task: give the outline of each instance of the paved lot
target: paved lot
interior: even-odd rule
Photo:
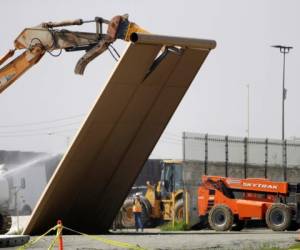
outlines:
[[[280,246],[278,247],[286,248],[295,243],[295,239],[298,235],[298,232],[284,232],[278,233],[263,229],[251,230],[245,230],[241,232],[234,232],[218,233],[208,230],[184,232],[178,233],[179,232],[161,233],[155,229],[150,229],[142,233],[137,233],[131,231],[112,233],[108,235],[104,235],[98,236],[106,239],[124,242],[139,246],[146,249],[184,249],[188,250],[203,249],[260,249],[263,247]],[[123,248],[109,245],[97,240],[89,238],[85,236],[64,236],[64,243],[65,249],[72,249],[85,250],[89,249],[98,250],[103,249],[107,250],[116,249],[125,249]],[[51,242],[54,236],[47,236],[29,249],[47,249]],[[18,248],[9,248],[13,250]]]
[[[137,245],[146,249],[168,250],[173,249],[183,250],[226,249],[248,249],[252,250],[256,249],[260,249],[265,246],[269,247],[274,246],[285,248],[295,243],[295,239],[300,235],[300,230],[297,232],[274,232],[270,230],[262,229],[254,229],[244,230],[240,232],[215,232],[211,230],[192,231],[184,232],[162,232],[158,229],[145,229],[145,233],[137,233],[133,230],[127,230],[112,232],[107,235],[103,235],[97,236],[103,239],[113,240],[120,242],[129,243],[135,246]],[[68,235],[63,236],[65,249],[69,250],[73,249],[84,250],[90,249],[95,250],[125,249],[120,247],[105,244],[97,239],[88,238],[87,236],[73,236]],[[54,237],[55,236],[46,236],[29,249],[37,249],[35,250],[47,249]],[[19,217],[19,228],[22,228],[28,221],[29,217]],[[17,221],[16,217],[13,217],[13,227],[11,232],[17,232]],[[31,237],[31,240],[36,239],[36,237]],[[7,248],[10,249],[18,249],[16,248]]]

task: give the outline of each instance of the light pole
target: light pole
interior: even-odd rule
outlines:
[[[287,90],[285,87],[285,57],[293,47],[289,46],[278,45],[274,45],[270,47],[273,47],[279,49],[280,53],[284,54],[283,55],[283,71],[282,90],[282,147],[283,145],[282,152],[282,159],[284,171],[284,181],[288,180],[287,179],[287,170],[286,172],[287,164],[286,153],[286,149],[285,144],[286,146],[285,139],[285,102]]]
[[[250,85],[248,84],[246,85],[247,89],[247,135],[249,139],[250,136]]]
[[[290,46],[274,45],[271,47],[278,48],[281,54],[282,53],[283,55],[283,72],[282,89],[282,141],[284,141],[285,137],[285,101],[286,97],[287,89],[285,89],[285,57],[293,47]]]

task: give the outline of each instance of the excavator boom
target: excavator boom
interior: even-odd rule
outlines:
[[[96,33],[80,32],[71,31],[63,29],[61,30],[48,29],[40,27],[34,28],[28,28],[24,29],[21,33],[16,39],[14,43],[16,49],[27,49],[31,47],[40,46],[46,51],[61,50],[59,49],[71,50],[77,48],[77,50],[82,49],[80,50],[87,49],[93,46],[99,42],[100,40],[105,39],[105,34],[97,35]]]
[[[35,47],[35,48],[28,50],[27,50],[20,55],[8,64],[2,68],[0,70],[0,93],[2,92],[18,79],[19,77],[35,64],[42,58],[45,52],[44,50],[39,47]]]
[[[136,32],[148,33],[146,31],[134,23],[128,22],[128,15],[121,16],[115,16],[110,21],[96,16],[95,20],[85,21],[81,19],[59,22],[51,22],[43,23],[36,27],[24,29],[14,42],[15,49],[11,50],[0,59],[0,66],[14,55],[15,50],[25,50],[22,54],[18,56],[6,65],[0,69],[0,93],[12,84],[24,73],[41,59],[46,52],[52,53],[55,50],[61,50],[72,51],[85,50],[86,52],[79,60],[75,68],[75,73],[82,75],[88,63],[101,54],[117,39],[129,41],[131,33]],[[64,29],[53,29],[59,27],[75,25],[80,25],[90,22],[96,22],[96,32],[94,33],[71,31]],[[107,24],[108,26],[106,35],[102,31],[102,24]]]

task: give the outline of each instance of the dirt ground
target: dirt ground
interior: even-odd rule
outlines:
[[[144,249],[154,249],[158,250],[169,249],[187,250],[214,249],[252,249],[250,250],[274,247],[287,248],[295,243],[295,240],[298,236],[299,232],[274,232],[270,230],[261,229],[251,230],[244,230],[240,232],[216,232],[209,230],[182,232],[160,232],[156,229],[146,229],[144,233],[136,233],[132,230],[113,232],[107,235],[97,236],[110,240],[132,244],[132,246],[139,246]],[[86,236],[73,236],[67,235],[63,237],[64,243],[64,249],[69,249],[88,250],[86,249],[99,250],[124,249],[123,247],[106,244],[97,239],[93,239]],[[28,249],[47,249],[55,236],[47,236]],[[31,240],[36,238],[31,236]],[[16,248],[7,248],[10,249],[18,249]]]

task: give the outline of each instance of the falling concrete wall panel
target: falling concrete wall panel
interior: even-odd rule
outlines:
[[[122,181],[125,175],[129,183],[133,184],[140,169],[140,165],[144,163],[147,159],[148,155],[145,156],[144,152],[148,152],[150,154],[154,146],[162,133],[185,93],[192,80],[199,69],[201,62],[203,62],[208,52],[200,51],[193,51],[192,56],[188,50],[176,60],[176,64],[168,78],[164,83],[159,77],[156,82],[160,84],[160,90],[152,107],[150,112],[147,115],[139,131],[127,152],[126,156],[120,164],[115,174],[102,197],[99,204],[103,203],[107,203],[110,209],[102,210],[103,214],[99,213],[97,221],[95,217],[95,222],[105,224],[105,227],[109,227],[112,220],[111,216],[116,213],[125,197],[123,192],[116,193],[113,197],[110,195],[113,191],[114,187],[118,187],[121,189],[128,189],[128,183]],[[197,67],[193,67],[187,59],[198,58]],[[190,74],[185,75],[184,84],[183,82],[182,73],[189,70]],[[128,172],[129,168],[133,171]],[[116,211],[113,213],[110,211]]]
[[[84,202],[87,213],[94,213],[98,211],[97,216],[101,215],[104,212],[101,204],[105,204],[109,205],[110,201],[103,201],[103,197],[109,196],[111,200],[117,199],[116,195],[119,193],[127,194],[122,187],[121,181],[125,182],[126,192],[130,187],[128,183],[133,172],[134,176],[140,172],[131,169],[137,164],[127,167],[120,181],[109,190],[110,184],[115,178],[115,174],[121,166],[120,166],[123,160],[131,146],[136,135],[143,125],[144,121],[151,109],[160,91],[162,80],[164,83],[167,77],[171,72],[177,60],[176,55],[170,54],[165,59],[143,82],[139,87],[124,111],[118,123],[114,128],[103,149],[96,160],[100,166],[109,166],[101,171],[106,178],[104,182],[106,185],[99,184],[96,191],[95,188],[95,183],[99,183],[99,178],[92,171],[88,172],[85,179],[89,180],[89,184],[86,185],[81,189],[72,211],[75,216],[77,207]],[[85,220],[89,220],[88,225],[93,225],[97,226],[103,222],[96,221],[97,217],[89,217],[88,219],[84,218],[80,222],[80,224],[85,223]],[[110,214],[115,210],[117,211],[119,207],[112,207],[113,210],[109,209],[105,210]],[[84,194],[94,193],[93,199],[92,199]],[[133,159],[129,159],[128,162],[130,166]],[[143,165],[145,160],[144,159],[142,163]]]
[[[39,202],[24,233],[29,234],[40,234],[53,225],[57,219],[62,219],[65,225],[74,229],[88,233],[99,233],[108,230],[130,188],[177,107],[208,53],[210,49],[196,49],[182,48],[178,50],[164,50],[163,54],[160,51],[164,44],[156,43],[150,44],[130,44],[85,122],[72,145],[61,162]]]

